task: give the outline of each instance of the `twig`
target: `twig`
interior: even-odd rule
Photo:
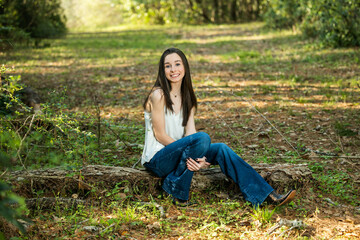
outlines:
[[[128,149],[130,147],[126,142],[121,139],[121,138],[109,125],[105,124],[105,126],[107,126],[110,131],[123,143],[124,143],[124,144]]]
[[[280,221],[274,226],[268,230],[267,235],[269,235],[275,231],[277,229],[283,226],[285,226],[290,227],[290,228],[281,233],[278,237],[282,236],[285,232],[290,231],[295,228],[307,227],[307,225],[300,220],[295,219],[295,220],[280,219]]]
[[[136,166],[141,160],[141,158],[137,159],[139,160],[132,166],[133,170]]]
[[[246,101],[251,107],[253,109],[262,117],[271,125],[271,127],[275,129],[280,135],[294,150],[299,156],[301,156],[299,152],[296,149],[287,139],[271,122],[256,108],[253,104],[244,97],[240,96],[239,96],[242,100]],[[231,92],[233,96],[237,97],[236,96],[233,92]]]
[[[13,121],[8,121],[14,129],[16,129],[15,125],[11,122]],[[18,131],[15,131],[15,132],[21,141],[21,137]],[[24,125],[26,121],[27,120],[25,120]],[[30,116],[29,115],[29,117],[30,117]]]
[[[341,139],[339,135],[338,136],[338,137],[341,149],[343,153],[345,153],[342,142],[341,143]]]
[[[166,215],[162,206],[155,202],[138,202],[139,206],[140,205],[155,206],[160,212],[160,218],[165,218],[166,216]]]
[[[116,223],[112,223],[112,224],[101,231],[100,230],[100,234],[104,232],[110,228],[116,225],[114,224]]]
[[[284,231],[280,234],[279,234],[278,238],[285,234],[286,232],[290,231],[295,228],[296,228],[296,226],[292,226],[294,227],[291,227],[288,229]]]
[[[233,130],[226,122],[217,112],[208,102],[205,102],[206,105],[211,108],[211,109],[217,116],[217,117],[221,119],[225,126],[231,131],[233,135],[236,139],[240,146],[243,147],[238,137],[237,136],[237,135]]]
[[[338,144],[334,141],[333,140],[330,136],[331,135],[327,134],[324,130],[323,135],[324,133],[337,148],[338,146]],[[345,153],[341,143],[340,141],[341,146],[340,144],[340,146],[343,153]]]
[[[98,150],[100,150],[101,146],[101,120],[100,111],[99,102],[97,101],[97,97],[95,94],[94,98],[94,102],[96,106],[97,121],[97,128],[98,132],[97,130],[98,140],[97,138],[98,142]]]
[[[39,147],[37,148],[47,148],[54,149],[58,149],[58,147],[54,146],[49,146],[37,145],[32,143],[28,145]]]
[[[90,220],[88,219],[86,219],[82,221],[77,224],[80,225]]]
[[[356,159],[360,159],[360,156],[341,156],[335,155],[337,156],[307,156],[310,158],[325,158],[323,157],[330,158],[345,158]]]
[[[22,160],[20,154],[21,149],[24,141],[28,135],[31,130],[31,129],[35,115],[37,115],[35,114],[37,113],[33,114],[29,127],[28,131],[26,133],[22,139],[21,140],[18,151],[17,150],[17,155],[21,163],[24,168],[25,170],[26,168],[23,161]]]
[[[25,120],[23,124],[20,128],[16,130],[16,133],[18,133],[21,129],[22,128],[24,127],[27,121],[31,116],[28,116]],[[13,125],[14,129],[16,127],[11,123]]]
[[[8,170],[7,168],[0,176],[1,179],[4,175],[5,175]]]

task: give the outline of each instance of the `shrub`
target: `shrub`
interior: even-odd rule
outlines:
[[[40,39],[45,38],[58,37],[63,35],[66,33],[65,18],[59,0],[34,0],[30,1],[16,0],[8,0],[0,2],[0,30],[3,39],[6,38],[10,38],[13,42],[19,39],[27,38],[28,36]]]
[[[263,14],[263,17],[268,27],[273,28],[287,28],[295,26],[299,26],[305,37],[318,37],[319,39],[324,45],[334,47],[339,47],[360,46],[360,2],[351,0],[302,0],[298,1],[292,0],[270,0],[265,2],[265,10]]]
[[[309,0],[306,5],[307,13],[301,26],[301,28],[305,36],[312,37],[318,37],[326,45],[333,47],[337,47],[360,46],[360,1],[342,0]]]
[[[301,22],[305,14],[305,10],[303,7],[303,1],[291,0],[269,0],[264,3],[265,10],[263,14],[263,18],[265,21],[267,26],[274,29],[284,28],[288,28],[292,27]]]

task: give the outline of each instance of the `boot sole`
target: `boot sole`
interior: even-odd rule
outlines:
[[[296,190],[294,190],[285,198],[286,199],[282,201],[278,206],[281,206],[285,204],[289,203],[294,199],[296,194]]]

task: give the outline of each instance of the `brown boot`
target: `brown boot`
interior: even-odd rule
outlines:
[[[291,190],[287,193],[284,195],[282,195],[278,194],[275,190],[269,194],[268,199],[270,203],[275,205],[280,206],[289,203],[295,198],[296,192],[295,190]]]

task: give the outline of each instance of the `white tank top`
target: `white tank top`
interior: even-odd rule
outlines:
[[[143,164],[150,161],[155,154],[165,146],[156,140],[153,130],[152,124],[151,113],[144,111],[145,127],[145,143],[141,160],[142,165]],[[184,128],[182,124],[183,119],[182,110],[177,114],[174,113],[169,110],[164,109],[165,113],[165,129],[167,134],[176,141],[180,139],[184,136]]]

